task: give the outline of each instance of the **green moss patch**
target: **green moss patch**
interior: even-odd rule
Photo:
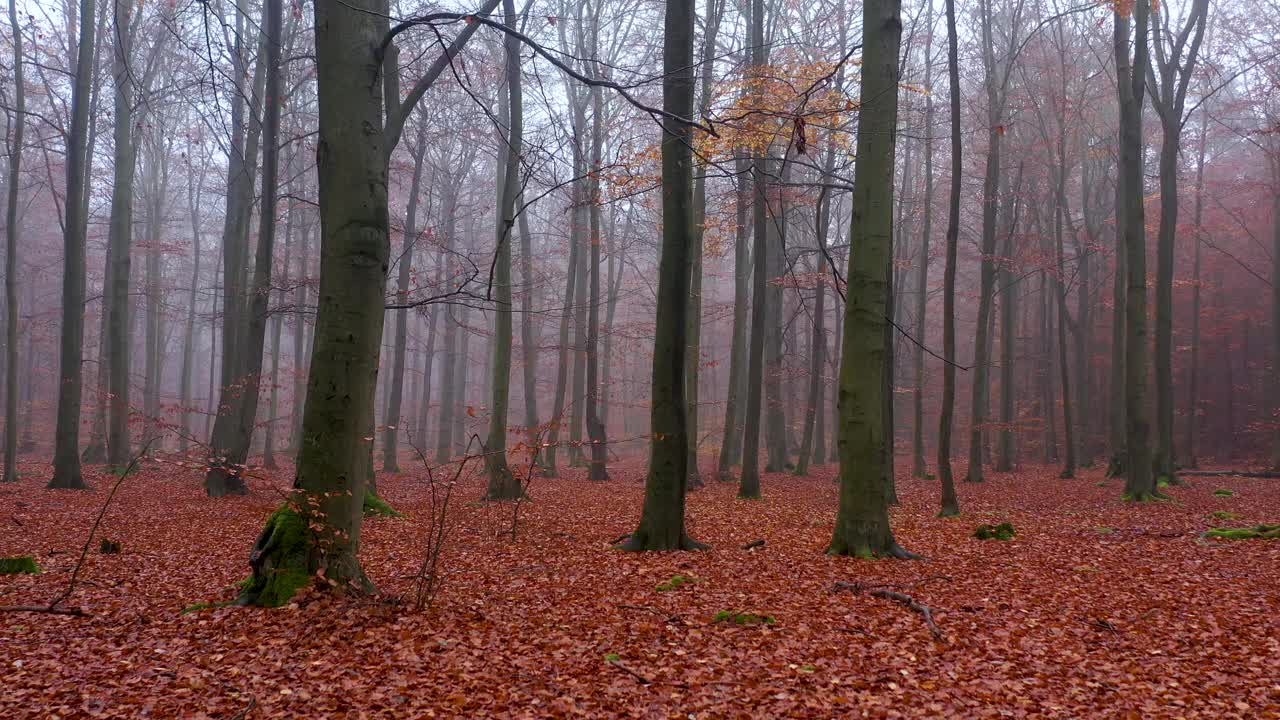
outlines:
[[[0,575],[17,574],[39,574],[41,571],[33,556],[29,555],[17,556],[0,558]]]
[[[308,569],[308,542],[305,521],[294,509],[286,505],[276,510],[268,519],[266,525],[253,550],[251,562],[254,566],[254,572],[239,597],[238,603],[270,607],[278,607],[287,603],[297,591],[308,585],[311,579]]]
[[[1221,488],[1214,490],[1213,495],[1221,497],[1232,497],[1236,494],[1230,489]]]
[[[676,574],[671,577],[668,581],[661,583],[655,586],[655,590],[660,592],[673,591],[687,585],[696,584],[699,580],[693,577]]]
[[[366,491],[364,495],[363,504],[363,515],[368,516],[391,517],[403,517],[402,513],[398,511],[392,506],[372,491]]]
[[[184,615],[189,613],[212,609],[222,608],[233,604],[233,601],[221,601],[217,602],[198,602],[183,608],[179,613]]]
[[[1003,522],[997,525],[984,524],[976,527],[973,536],[980,540],[993,540],[1007,541],[1013,539],[1016,535],[1016,531],[1013,525],[1009,522]]]
[[[770,615],[766,615],[747,612],[742,612],[727,610],[723,610],[716,613],[713,619],[713,623],[728,623],[742,626],[753,625],[775,625],[777,622],[776,618]]]
[[[1229,528],[1224,527],[1214,528],[1205,533],[1205,537],[1230,540],[1249,539],[1280,539],[1280,524],[1259,524],[1251,527]]]
[[[1217,520],[1235,520],[1241,517],[1238,513],[1224,510],[1219,510],[1212,513],[1212,517]]]

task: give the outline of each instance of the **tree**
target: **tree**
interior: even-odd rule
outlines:
[[[752,182],[753,268],[751,300],[750,338],[748,349],[747,392],[744,423],[742,468],[738,496],[742,498],[760,498],[759,447],[762,406],[761,397],[765,370],[764,366],[768,271],[768,224],[766,191],[768,159],[758,154],[752,160]],[[756,105],[761,105],[762,85],[766,54],[762,0],[753,0],[751,5],[749,82],[755,81]]]
[[[5,417],[3,482],[14,482],[18,479],[16,468],[19,423],[18,418],[18,301],[18,208],[26,109],[23,64],[23,47],[22,30],[17,17],[16,0],[9,0],[9,17],[13,34],[13,67],[15,87],[13,129],[9,142],[9,173],[6,214],[5,277],[6,322],[5,373]]]
[[[640,523],[621,548],[634,551],[701,549],[705,546],[689,537],[685,530],[685,503],[689,439],[684,408],[686,333],[690,277],[689,268],[694,228],[692,130],[690,123],[679,119],[692,116],[695,86],[693,68],[694,0],[669,0],[665,5],[663,67],[662,175],[662,245],[659,269],[658,299],[652,371],[650,462]]]
[[[79,437],[82,392],[83,330],[83,308],[85,292],[85,246],[87,214],[86,171],[90,101],[95,35],[95,0],[81,0],[79,37],[71,109],[71,126],[67,137],[63,275],[58,402],[55,435],[53,474],[49,484],[51,488],[85,488],[80,466]]]
[[[959,224],[959,208],[962,183],[962,156],[958,61],[954,0],[946,0],[946,8],[949,44],[948,51],[948,64],[950,84],[949,93],[951,116],[951,182],[946,240],[946,256],[944,274],[944,309],[943,313],[944,333],[943,349],[944,361],[944,378],[937,453],[938,475],[942,489],[941,514],[947,516],[959,514],[959,507],[955,492],[951,464],[951,440],[954,406],[955,384],[955,290]]]
[[[1125,409],[1126,429],[1125,496],[1136,501],[1151,500],[1159,495],[1152,471],[1147,402],[1147,331],[1146,256],[1142,155],[1142,111],[1148,55],[1149,0],[1136,0],[1133,5],[1133,57],[1129,59],[1130,19],[1118,9],[1114,14],[1113,42],[1117,68],[1117,91],[1119,96],[1120,136],[1120,168],[1123,206],[1117,209],[1117,215],[1123,214],[1126,273]]]
[[[1157,246],[1155,367],[1157,440],[1154,461],[1156,478],[1177,483],[1173,460],[1174,393],[1172,364],[1173,354],[1173,294],[1174,254],[1178,215],[1178,178],[1181,135],[1186,122],[1185,101],[1204,34],[1209,0],[1193,0],[1182,27],[1174,34],[1170,25],[1170,8],[1152,3],[1151,10],[1157,21],[1157,31],[1153,36],[1156,63],[1147,62],[1144,70],[1151,93],[1151,103],[1160,119],[1163,132],[1160,154],[1159,174],[1161,198]]]
[[[232,55],[235,83],[231,100],[232,134],[228,152],[227,177],[227,198],[223,232],[222,343],[219,396],[209,443],[210,457],[205,482],[206,493],[211,496],[242,495],[248,492],[241,473],[247,458],[256,412],[258,377],[261,367],[261,351],[254,357],[249,345],[262,345],[266,318],[259,323],[251,315],[247,305],[254,297],[246,291],[251,216],[255,170],[265,122],[260,121],[270,42],[263,37],[263,48],[247,88],[240,83],[246,74],[243,40],[248,34],[244,9],[237,5],[235,46]],[[254,268],[255,281],[261,270],[269,279],[271,255],[266,254],[266,268]],[[275,187],[266,187],[264,155],[264,190],[274,193]],[[265,143],[276,153],[272,138]],[[264,15],[269,14],[274,4],[264,8]],[[260,231],[275,223],[263,222]],[[255,259],[265,256],[260,251]]]
[[[912,475],[920,479],[927,474],[924,435],[925,341],[925,318],[927,313],[929,257],[933,222],[934,170],[934,144],[932,136],[935,119],[933,84],[933,41],[934,11],[933,0],[928,1],[925,47],[925,72],[924,85],[926,92],[925,125],[928,137],[924,138],[924,159],[925,189],[919,265],[915,282],[917,331],[920,337],[914,352],[913,435],[912,449],[913,461]]]
[[[369,63],[350,56],[353,48],[377,49],[386,33],[386,21],[379,17],[380,0],[317,0],[314,10],[319,121],[317,168],[320,185],[321,240],[321,284],[311,371],[293,495],[268,521],[250,557],[254,575],[240,597],[243,604],[280,605],[318,572],[340,587],[368,588],[358,557],[367,448],[361,440],[373,400],[383,319],[383,302],[390,253],[382,84],[369,81]],[[278,54],[280,0],[269,0],[266,22]]]
[[[508,466],[506,441],[512,347],[512,259],[511,240],[515,224],[515,203],[519,193],[519,174],[522,148],[523,118],[519,56],[519,42],[515,36],[509,34],[505,37],[506,101],[500,105],[499,117],[507,123],[507,132],[500,142],[497,165],[501,172],[497,210],[496,253],[494,280],[496,300],[492,389],[488,438],[485,447],[485,459],[489,477],[486,498],[490,500],[516,499],[524,495],[521,483]],[[514,29],[516,21],[515,0],[503,0],[506,27]]]
[[[405,368],[408,339],[409,308],[405,307],[396,310],[396,317],[391,384],[388,395],[383,438],[383,459],[382,464],[384,472],[399,472],[398,457],[398,439],[404,423],[402,412]],[[398,261],[397,290],[397,304],[407,305],[418,232],[417,219],[427,139],[427,124],[424,120],[419,125],[415,144],[411,150],[413,166],[403,230],[403,251]]]
[[[885,340],[887,323],[886,290],[892,246],[895,151],[898,111],[899,56],[902,30],[900,0],[866,0],[863,5],[862,103],[859,108],[850,244],[840,377],[840,421],[838,426],[840,454],[840,497],[833,538],[827,550],[828,554],[867,557],[913,557],[896,543],[889,521],[887,489],[881,472],[887,460],[883,416],[883,366],[890,361]]]

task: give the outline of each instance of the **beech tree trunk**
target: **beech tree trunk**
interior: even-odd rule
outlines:
[[[958,500],[955,493],[951,464],[951,438],[954,408],[955,384],[955,289],[959,226],[959,209],[962,180],[962,148],[960,130],[960,107],[956,28],[954,0],[946,0],[946,9],[949,41],[948,62],[950,85],[949,93],[951,116],[951,178],[944,277],[944,331],[943,352],[944,356],[942,405],[939,424],[939,439],[937,453],[938,475],[942,489],[941,514],[947,516],[959,514]]]
[[[81,0],[79,38],[71,106],[71,126],[67,135],[63,278],[57,407],[53,467],[49,488],[86,488],[81,472],[79,445],[82,390],[83,333],[83,308],[85,296],[85,247],[87,211],[86,172],[90,98],[93,79],[93,58],[95,39],[95,0]]]
[[[910,557],[896,542],[889,523],[887,490],[883,477],[886,460],[883,385],[884,365],[891,361],[885,341],[888,309],[885,304],[892,247],[895,150],[898,110],[899,55],[902,30],[900,0],[866,0],[863,5],[862,103],[859,109],[850,244],[840,377],[840,503],[828,554],[867,557]]]
[[[705,546],[689,538],[684,527],[688,450],[684,392],[687,384],[684,376],[690,275],[689,268],[694,233],[692,128],[686,123],[665,116],[661,143],[662,159],[662,248],[659,265],[658,298],[652,371],[650,462],[640,523],[622,547],[633,551],[701,549]],[[694,0],[669,0],[665,5],[663,110],[679,118],[689,118],[693,112],[694,86],[693,62]]]
[[[19,229],[18,220],[19,189],[26,117],[23,64],[23,37],[16,10],[16,0],[9,0],[9,18],[13,35],[13,69],[15,85],[13,131],[9,146],[9,175],[7,192],[5,264],[6,333],[5,358],[5,414],[3,482],[14,482],[18,479],[16,467],[19,428],[18,407],[19,394],[18,381],[18,250]]]
[[[384,314],[383,306],[389,255],[389,232],[387,210],[387,163],[383,119],[382,83],[370,81],[379,63],[372,56],[386,32],[385,4],[377,0],[319,0],[314,4],[319,122],[317,161],[321,223],[321,271],[315,342],[293,495],[268,521],[251,555],[252,576],[240,599],[243,604],[282,605],[315,574],[322,574],[338,588],[370,588],[358,559],[368,446],[362,440],[372,408]],[[280,0],[268,0],[267,33],[278,40],[268,44],[273,69],[279,62]]]
[[[486,499],[493,500],[515,499],[524,494],[522,484],[508,466],[506,441],[512,352],[512,257],[511,240],[516,221],[515,203],[519,193],[519,177],[523,132],[523,116],[518,39],[508,34],[505,39],[506,102],[500,103],[499,118],[508,124],[505,142],[500,143],[497,166],[502,173],[498,195],[494,285],[496,296],[489,431],[485,449],[488,484]],[[503,0],[506,27],[514,29],[517,19],[514,0]]]

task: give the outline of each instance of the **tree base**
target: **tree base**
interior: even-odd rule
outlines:
[[[1123,458],[1123,453],[1117,453],[1112,455],[1108,463],[1106,474],[1107,478],[1125,477],[1125,472]]]
[[[710,549],[709,545],[696,541],[683,532],[676,534],[651,534],[639,529],[615,547],[621,550],[631,552],[664,551],[697,551]]]
[[[923,560],[923,556],[911,552],[900,546],[891,537],[888,541],[878,538],[847,538],[835,537],[826,550],[826,554],[834,556],[844,556],[870,560],[879,559],[898,559]]]
[[[689,473],[686,480],[686,491],[704,488],[705,484],[698,472],[694,471]]]
[[[1126,492],[1122,499],[1127,502],[1132,502],[1139,503],[1171,500],[1171,497],[1156,490],[1150,490],[1152,491]]]
[[[57,473],[52,477],[46,487],[48,489],[65,489],[86,490],[90,488],[84,481],[83,477],[78,471],[73,473],[69,472]]]
[[[244,583],[235,604],[244,606],[279,607],[289,602],[298,591],[308,586],[321,569],[327,585],[333,588],[369,592],[374,589],[354,556],[322,559],[308,532],[306,520],[296,511],[286,505],[276,510],[269,518],[251,553],[250,562],[253,573]]]
[[[224,468],[216,466],[209,469],[204,485],[208,497],[222,497],[232,495],[244,496],[248,494],[248,489],[242,477],[228,472]]]
[[[82,464],[93,465],[106,464],[107,454],[105,443],[96,440],[89,443],[81,454],[81,460]]]
[[[1075,474],[1073,469],[1066,468],[1058,474],[1058,479],[1075,479]]]

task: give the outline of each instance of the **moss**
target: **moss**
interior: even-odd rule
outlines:
[[[696,584],[699,580],[693,577],[676,574],[671,577],[668,581],[658,584],[655,588],[656,591],[663,592],[676,590],[686,585]]]
[[[205,610],[222,608],[233,604],[233,601],[219,601],[215,602],[198,602],[183,608],[179,613],[184,615],[193,612]]]
[[[743,612],[723,610],[716,613],[713,619],[713,623],[730,623],[743,626],[752,625],[774,625],[778,622],[775,617],[769,615],[765,615],[747,612]]]
[[[980,540],[988,540],[993,539],[1003,541],[1011,540],[1015,537],[1016,531],[1013,525],[1008,522],[1003,522],[997,525],[984,524],[977,527],[974,532],[974,537]]]
[[[1165,475],[1159,475],[1156,480],[1156,484],[1158,488],[1165,488],[1169,487],[1171,483],[1169,477]]]
[[[1221,527],[1211,529],[1205,533],[1205,537],[1231,540],[1244,539],[1280,539],[1280,524],[1260,524],[1251,527],[1231,528]]]
[[[1212,495],[1222,497],[1232,497],[1236,494],[1232,490],[1223,488],[1215,489]]]
[[[615,663],[620,661],[620,656],[618,653],[614,653],[606,653],[604,656],[605,661],[611,663]]]
[[[1096,487],[1104,488],[1109,486],[1107,482],[1105,481],[1100,481],[1096,483],[1095,484]]]
[[[1212,513],[1212,518],[1219,520],[1235,520],[1241,517],[1238,513],[1224,510],[1219,510]]]
[[[368,516],[393,517],[403,517],[403,514],[397,510],[371,490],[366,490],[363,501],[363,515]]]
[[[269,607],[278,607],[288,602],[298,590],[308,585],[311,579],[308,569],[308,542],[305,521],[295,510],[286,505],[276,510],[268,519],[265,527],[254,549],[254,557],[258,558],[254,573],[245,586],[239,598],[239,603]]]
[[[1150,493],[1138,493],[1140,494],[1127,493],[1122,496],[1122,500],[1126,502],[1144,502],[1163,501],[1172,499],[1171,497],[1157,490]]]
[[[29,555],[17,556],[0,558],[0,575],[17,574],[39,574],[41,571],[33,556]]]
[[[1114,530],[1113,528],[1104,526],[1100,526],[1094,528],[1097,533],[1101,535],[1111,534]]]

